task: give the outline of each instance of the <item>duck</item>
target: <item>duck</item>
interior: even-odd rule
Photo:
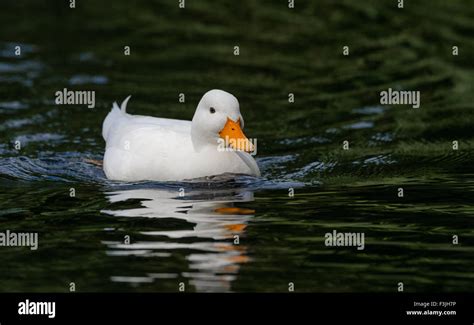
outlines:
[[[243,134],[244,121],[237,98],[224,90],[214,89],[205,93],[200,100],[191,121],[128,114],[126,110],[130,95],[119,106],[115,101],[111,110],[103,121],[102,134],[106,144],[103,162],[104,173],[109,180],[132,182],[137,181],[185,181],[221,175],[248,175],[257,177],[261,175],[258,165],[253,157],[256,153],[256,139],[251,140]]]

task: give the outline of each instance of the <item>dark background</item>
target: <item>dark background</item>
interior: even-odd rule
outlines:
[[[397,1],[296,1],[294,9],[288,9],[286,1],[186,1],[186,9],[178,9],[178,1],[76,1],[76,9],[69,9],[69,1],[44,1],[2,0],[0,12],[0,230],[40,232],[39,249],[0,247],[0,291],[67,292],[72,281],[79,291],[129,291],[176,292],[179,282],[185,283],[188,291],[286,292],[291,281],[299,292],[395,292],[402,281],[407,292],[436,292],[473,291],[473,265],[473,107],[474,7],[472,1],[405,1],[405,9],[397,9]],[[128,107],[130,113],[190,120],[202,94],[212,88],[225,89],[239,99],[248,137],[258,138],[258,162],[262,171],[262,179],[242,178],[230,183],[188,184],[123,184],[107,181],[100,168],[85,162],[84,158],[101,159],[104,149],[100,126],[112,103],[133,95]],[[96,107],[54,105],[54,93],[61,89],[96,90]],[[388,88],[421,91],[421,107],[380,105],[379,92]],[[365,232],[366,249],[324,247],[324,233],[334,231]],[[253,216],[219,216],[214,210],[226,204],[256,210]],[[131,235],[132,246],[121,246],[125,235]],[[234,234],[241,236],[240,247],[232,244]],[[342,46],[350,46],[350,56],[342,56]],[[17,44],[23,49],[20,58],[13,54]],[[180,187],[186,188],[186,198],[177,197]],[[178,103],[178,93],[186,94],[186,103]],[[350,150],[341,150],[344,140],[350,141]],[[123,55],[124,46],[131,46],[131,56]],[[451,150],[453,140],[459,141],[459,151]],[[295,103],[288,103],[288,93],[295,93]],[[459,235],[459,245],[452,245],[452,235]],[[295,188],[295,198],[288,197],[288,188]],[[234,46],[240,46],[240,56],[233,56]],[[22,142],[22,150],[14,149],[16,139]],[[454,46],[459,46],[459,56],[451,55]],[[401,186],[406,196],[396,196]],[[71,187],[77,192],[74,198],[69,195]]]

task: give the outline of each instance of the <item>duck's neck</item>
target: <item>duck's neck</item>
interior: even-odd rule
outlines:
[[[207,134],[193,123],[191,127],[191,138],[193,146],[195,151],[198,152],[202,151],[205,147],[209,147],[213,144],[215,139],[211,136]]]

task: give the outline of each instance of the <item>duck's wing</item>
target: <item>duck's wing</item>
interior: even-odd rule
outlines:
[[[183,169],[187,161],[183,159],[183,153],[193,152],[190,135],[191,129],[191,121],[172,120],[145,116],[136,116],[127,114],[122,104],[122,110],[115,103],[112,109],[105,119],[103,125],[103,136],[106,142],[106,150],[104,154],[104,171],[108,179],[127,181],[146,180],[159,180],[175,177],[176,170]]]

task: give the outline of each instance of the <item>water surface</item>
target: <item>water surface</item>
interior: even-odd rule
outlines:
[[[402,281],[406,292],[474,290],[474,235],[473,226],[474,168],[473,107],[474,7],[466,1],[409,1],[401,11],[394,1],[298,1],[294,10],[287,9],[286,2],[254,1],[187,1],[185,10],[178,9],[176,2],[142,1],[114,1],[113,5],[83,0],[73,10],[55,1],[7,1],[2,1],[0,50],[0,230],[39,232],[39,249],[0,247],[0,291],[68,292],[70,282],[75,282],[77,291],[127,291],[174,292],[184,282],[187,291],[252,292],[285,292],[292,281],[296,291],[321,292],[394,292]],[[218,177],[191,183],[142,182],[131,184],[108,181],[100,168],[85,159],[102,159],[104,147],[100,126],[113,101],[121,101],[130,94],[129,113],[191,120],[196,104],[204,92],[213,88],[225,89],[239,98],[248,136],[258,139],[258,163],[262,171],[262,178],[240,176],[230,181]],[[389,89],[421,90],[421,107],[380,105],[379,91]],[[96,90],[96,108],[81,105],[59,106],[54,103],[54,93],[63,89]],[[354,247],[325,247],[324,234],[332,231],[365,233],[365,250],[359,251]],[[344,45],[350,46],[350,56],[341,55]],[[185,93],[186,103],[178,103],[178,93]],[[459,46],[459,56],[452,56],[453,45]],[[131,47],[131,56],[124,56],[124,46]],[[288,93],[295,94],[295,103],[288,103]],[[240,46],[240,56],[233,55],[235,45]],[[17,45],[22,49],[20,57],[14,54]],[[349,150],[343,150],[343,141],[349,141]],[[453,245],[453,234],[459,237],[459,244]],[[459,149],[453,151],[453,141],[458,141]],[[399,187],[404,189],[404,197],[398,197]]]

